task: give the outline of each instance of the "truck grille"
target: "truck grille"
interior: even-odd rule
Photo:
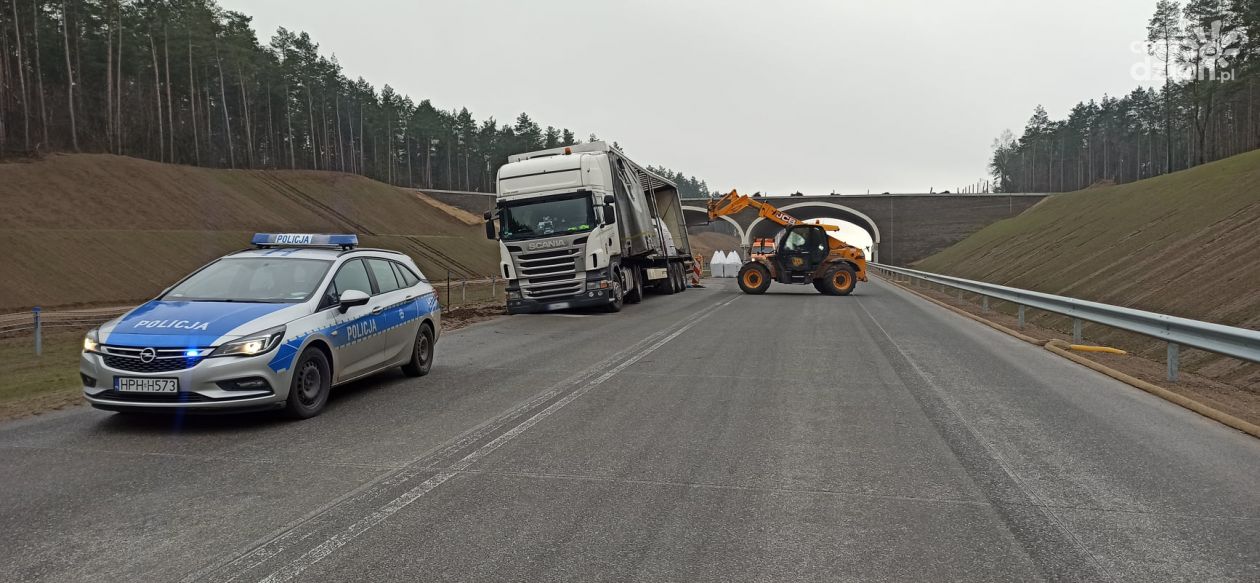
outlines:
[[[584,280],[577,278],[580,247],[518,254],[517,258],[519,275],[522,280],[521,288],[524,295],[531,299],[543,299],[573,295],[583,291]]]

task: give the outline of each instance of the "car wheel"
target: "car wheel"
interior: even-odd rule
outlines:
[[[418,377],[427,375],[431,369],[435,350],[433,329],[425,322],[420,328],[415,339],[411,360],[402,366],[402,370],[407,376]]]
[[[309,346],[301,355],[295,367],[285,408],[286,414],[292,418],[303,419],[313,417],[321,413],[327,402],[331,385],[331,366],[323,351]]]

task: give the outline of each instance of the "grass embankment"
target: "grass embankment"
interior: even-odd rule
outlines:
[[[1260,328],[1260,185],[1260,154],[1259,150],[1177,173],[1134,183],[1056,195],[1016,217],[998,222],[914,266],[923,270],[1253,329]],[[1189,350],[1181,357],[1184,369],[1254,391],[1260,390],[1260,366]],[[1124,348],[1151,360],[1163,360],[1164,342],[1087,324],[1084,332],[1089,341]],[[1063,316],[1037,315],[1031,323],[1056,330],[1070,330],[1070,324]]]
[[[498,251],[479,226],[408,191],[358,176],[331,172],[218,170],[169,165],[110,155],[54,155],[40,161],[0,164],[0,245],[6,250],[0,259],[0,312],[20,311],[38,304],[45,307],[134,303],[150,297],[191,270],[229,251],[247,247],[250,234],[257,231],[358,233],[365,245],[398,249],[411,255],[431,279],[485,276],[496,272]]]

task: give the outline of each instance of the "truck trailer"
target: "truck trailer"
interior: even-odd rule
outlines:
[[[603,142],[594,142],[514,155],[498,170],[496,207],[485,213],[486,237],[500,241],[500,271],[507,282],[507,311],[512,314],[598,306],[614,313],[621,310],[623,303],[640,303],[648,290],[667,295],[686,290],[686,273],[692,261],[683,210],[676,185],[632,161],[616,148]]]

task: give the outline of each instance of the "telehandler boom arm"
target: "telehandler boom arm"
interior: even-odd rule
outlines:
[[[786,227],[804,223],[794,217],[768,203],[760,201],[746,195],[741,195],[733,189],[730,193],[717,200],[711,200],[708,205],[708,212],[710,220],[723,216],[736,214],[748,207],[756,208],[759,215],[781,226]],[[826,231],[836,231],[840,228],[834,225],[819,224]]]

